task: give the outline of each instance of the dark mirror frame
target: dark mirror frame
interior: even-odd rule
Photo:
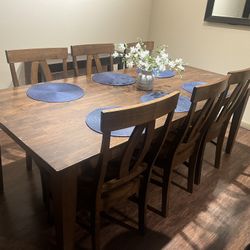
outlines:
[[[250,19],[244,18],[225,17],[223,16],[213,16],[212,14],[215,0],[208,0],[205,15],[204,20],[209,22],[224,23],[235,25],[245,25],[250,26]]]

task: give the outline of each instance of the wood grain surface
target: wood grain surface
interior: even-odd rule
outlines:
[[[75,101],[64,103],[46,103],[33,100],[26,96],[26,92],[29,86],[23,86],[16,88],[12,88],[0,91],[0,110],[1,116],[0,120],[2,129],[6,132],[23,147],[34,157],[44,161],[47,166],[53,170],[59,171],[71,166],[75,166],[98,154],[100,150],[101,140],[101,135],[89,129],[85,123],[85,119],[88,113],[97,108],[111,105],[124,106],[139,103],[142,95],[146,94],[146,92],[136,90],[136,84],[123,87],[108,86],[96,83],[84,76],[64,79],[63,82],[74,83],[84,89],[85,93],[84,97]],[[159,90],[169,92],[176,90],[181,90],[182,95],[190,96],[189,92],[179,89],[184,82],[195,81],[203,81],[209,83],[213,83],[225,77],[222,75],[191,67],[187,67],[181,78],[179,75],[172,78],[155,79],[154,86],[154,90]],[[115,146],[127,140],[126,138],[112,138],[111,146]],[[186,113],[176,113],[173,120],[177,120],[186,115]],[[124,70],[135,78],[137,73],[133,70]]]

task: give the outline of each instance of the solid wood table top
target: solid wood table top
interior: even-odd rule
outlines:
[[[75,101],[63,103],[47,103],[33,100],[26,96],[26,91],[30,86],[28,85],[15,88],[11,88],[0,91],[0,117],[1,127],[15,140],[29,152],[37,156],[50,166],[51,170],[60,171],[71,166],[76,166],[93,156],[99,154],[100,150],[102,135],[91,130],[85,123],[85,119],[88,113],[97,108],[111,105],[122,106],[140,103],[140,97],[147,92],[137,90],[136,85],[124,86],[108,86],[96,83],[83,76],[56,81],[63,82],[74,83],[84,89],[85,93],[84,97]],[[178,75],[171,78],[155,79],[154,84],[154,90],[162,90],[169,92],[176,90],[180,90],[182,95],[191,96],[186,90],[181,90],[181,85],[186,82],[193,81],[203,81],[208,83],[212,83],[216,82],[225,76],[192,67],[186,67],[186,71],[182,74],[182,78]],[[117,137],[113,137],[111,144],[113,146],[118,145],[127,140],[126,138]],[[188,113],[175,113],[174,120],[178,120]],[[135,78],[136,74],[134,70],[124,70]]]

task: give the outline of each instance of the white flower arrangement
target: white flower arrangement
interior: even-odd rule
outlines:
[[[126,62],[127,67],[131,68],[135,66],[140,70],[146,71],[148,72],[159,71],[161,72],[167,69],[174,70],[180,73],[184,70],[184,63],[181,58],[173,60],[169,58],[169,56],[166,50],[166,46],[164,45],[151,54],[149,50],[147,50],[145,44],[140,40],[135,46],[128,48],[126,43],[117,44],[116,49],[112,57],[122,57],[124,62]]]

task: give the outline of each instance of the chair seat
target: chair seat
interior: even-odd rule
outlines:
[[[139,166],[134,175],[138,177],[129,179],[123,183],[119,183],[119,179],[117,179],[119,167],[118,168],[119,161],[114,160],[109,164],[107,172],[108,174],[105,179],[105,183],[102,188],[103,191],[101,195],[101,210],[106,210],[116,204],[118,199],[122,202],[134,194],[138,194],[140,183],[141,178],[142,178],[141,174],[146,170],[147,164],[143,164]],[[95,182],[96,178],[95,176],[96,172],[95,168],[91,166],[86,166],[78,178],[78,205],[80,209],[91,209],[95,201],[94,198],[96,197],[93,195],[96,191],[96,184]]]
[[[169,165],[171,159],[174,160],[174,165],[178,165],[182,163],[183,163],[183,159],[189,159],[190,155],[192,155],[193,151],[195,150],[195,146],[193,142],[189,143],[181,144],[179,144],[177,150],[175,151],[175,155],[174,159],[172,159],[172,156],[174,148],[174,144],[176,141],[177,137],[180,132],[180,130],[177,130],[169,132],[169,135],[159,154],[157,159],[155,165],[161,168],[164,168],[168,163]]]

